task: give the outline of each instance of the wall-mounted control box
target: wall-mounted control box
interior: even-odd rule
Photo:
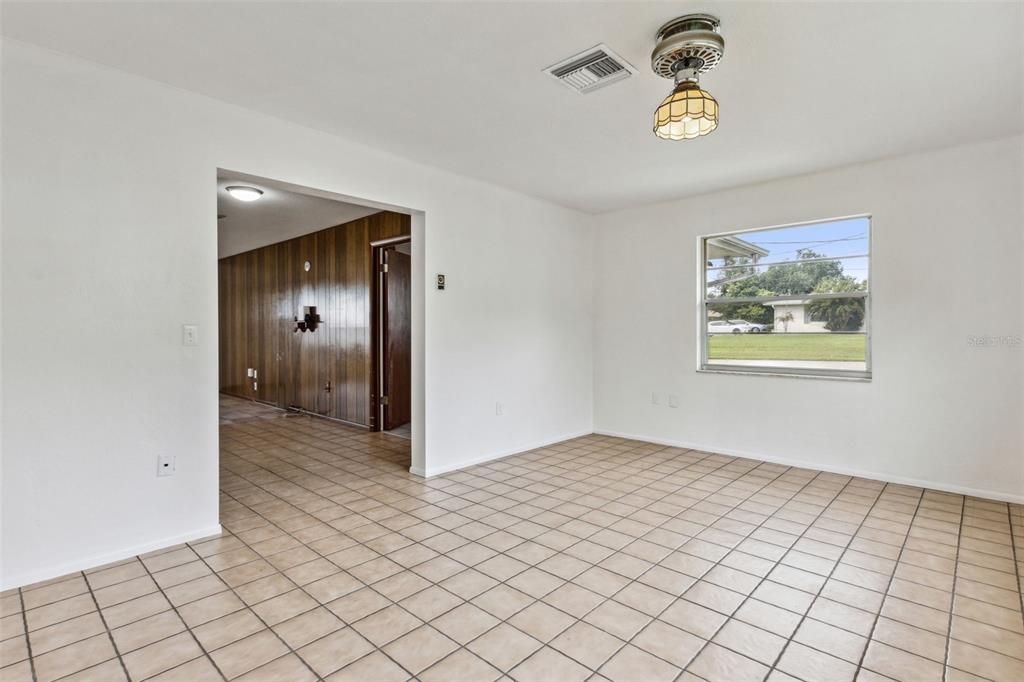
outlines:
[[[446,287],[446,276],[443,274],[437,274],[436,279],[436,285],[438,290],[444,290]]]

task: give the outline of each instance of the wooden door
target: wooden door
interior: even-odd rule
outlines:
[[[385,394],[387,399],[384,405],[383,429],[388,430],[404,425],[411,420],[411,256],[395,248],[387,248],[384,253],[385,270],[383,300],[383,365]]]

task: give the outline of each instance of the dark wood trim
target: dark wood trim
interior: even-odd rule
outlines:
[[[370,306],[371,346],[370,352],[371,366],[371,394],[370,427],[371,431],[382,431],[384,426],[381,419],[380,388],[382,384],[381,363],[381,345],[383,338],[381,326],[382,318],[382,298],[385,292],[381,285],[382,279],[384,251],[404,243],[411,243],[411,237],[397,237],[389,239],[376,241],[371,244],[372,275],[371,280]]]

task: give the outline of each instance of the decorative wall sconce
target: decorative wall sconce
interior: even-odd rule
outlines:
[[[320,316],[317,312],[316,306],[305,306],[303,319],[300,320],[297,316],[294,318],[295,324],[294,332],[315,332],[318,326],[322,321]]]

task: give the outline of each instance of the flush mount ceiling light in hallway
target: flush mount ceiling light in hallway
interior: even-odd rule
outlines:
[[[654,115],[654,132],[659,138],[673,140],[693,139],[710,133],[718,127],[718,103],[710,93],[700,88],[698,83],[699,75],[715,68],[721,60],[724,50],[724,40],[719,32],[720,22],[718,18],[707,14],[689,14],[670,21],[660,28],[657,35],[657,43],[651,57],[651,66],[655,73],[663,77],[673,79],[676,85],[671,94],[663,100]]]
[[[258,200],[263,195],[263,191],[253,187],[245,186],[229,186],[225,188],[229,195],[238,200],[245,202],[250,202]]]

